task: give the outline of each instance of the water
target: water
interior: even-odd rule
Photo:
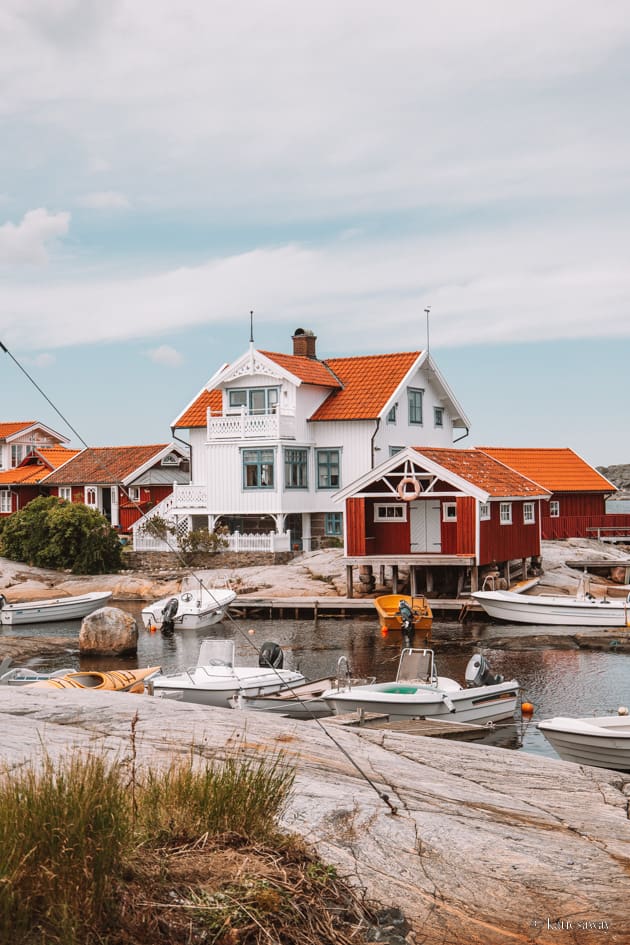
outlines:
[[[548,757],[557,757],[536,726],[536,721],[558,715],[577,716],[615,713],[618,706],[630,704],[630,655],[608,651],[538,648],[528,650],[490,649],[483,641],[497,635],[498,625],[487,623],[466,623],[464,628],[458,622],[435,621],[433,629],[434,649],[440,675],[452,677],[463,684],[466,665],[474,650],[482,649],[493,672],[519,680],[522,687],[522,698],[535,706],[533,721],[499,725],[488,742]],[[123,660],[80,659],[77,652],[31,662],[47,670],[70,666],[86,670],[159,665],[168,673],[195,665],[201,639],[206,637],[235,639],[237,662],[242,665],[257,665],[257,650],[267,639],[277,642],[285,653],[285,668],[300,669],[308,679],[335,673],[339,656],[348,657],[354,676],[374,675],[379,682],[393,678],[396,671],[400,644],[396,634],[384,639],[375,619],[366,617],[352,620],[320,619],[316,622],[304,620],[227,620],[203,631],[178,631],[169,637],[139,629],[137,658]],[[42,624],[6,629],[12,634],[31,636],[62,636],[78,642],[80,621],[64,624]],[[513,626],[506,624],[500,627],[501,637],[565,633],[565,628]],[[139,615],[143,604],[118,602],[117,606],[131,613],[143,627]]]

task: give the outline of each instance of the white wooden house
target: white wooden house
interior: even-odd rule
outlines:
[[[332,495],[389,456],[411,445],[449,446],[468,434],[469,421],[428,352],[417,351],[319,360],[316,354],[316,337],[311,331],[295,330],[291,355],[255,349],[254,344],[232,364],[224,364],[173,422],[172,430],[187,430],[191,449],[191,484],[175,487],[171,497],[148,514],[161,515],[188,529],[227,526],[232,534],[274,533],[276,551],[293,546],[307,550],[343,536],[343,514]]]

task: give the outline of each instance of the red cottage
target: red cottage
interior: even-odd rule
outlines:
[[[509,583],[509,563],[518,559],[525,574],[528,559],[540,557],[540,525],[543,509],[550,497],[549,491],[480,450],[470,449],[417,447],[402,450],[336,494],[336,500],[346,502],[345,557],[348,568],[348,594],[352,596],[352,566],[392,568],[392,585],[397,593],[398,565],[409,566],[412,592],[458,596],[466,585],[478,590],[485,571],[501,568]]]

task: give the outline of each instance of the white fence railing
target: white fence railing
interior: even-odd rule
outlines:
[[[295,414],[281,411],[277,411],[266,413],[247,413],[244,409],[238,413],[214,416],[208,408],[207,419],[207,434],[208,440],[222,439],[276,439],[295,435]]]
[[[264,534],[243,534],[236,532],[226,536],[227,545],[221,551],[244,552],[282,552],[291,550],[291,543],[290,532],[280,533],[271,532]],[[133,531],[133,551],[157,552],[178,551],[178,543],[176,535],[170,537],[167,541],[148,535],[139,527]]]

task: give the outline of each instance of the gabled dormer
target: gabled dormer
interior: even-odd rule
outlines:
[[[38,450],[54,448],[60,445],[69,443],[69,439],[41,423],[32,421],[0,423],[0,470],[6,470],[18,467],[29,454]]]

